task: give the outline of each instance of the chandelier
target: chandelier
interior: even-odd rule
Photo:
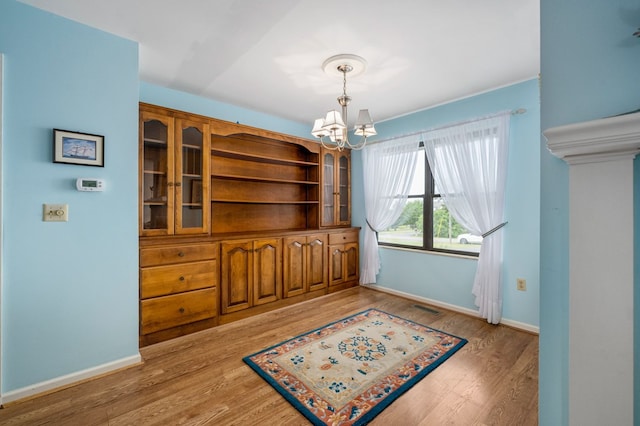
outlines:
[[[328,74],[342,74],[343,80],[343,93],[337,99],[342,111],[334,110],[329,111],[324,118],[319,118],[315,120],[311,134],[319,139],[323,146],[328,149],[341,151],[347,148],[357,150],[364,148],[367,138],[377,134],[368,109],[360,109],[354,128],[354,135],[361,137],[356,144],[349,141],[348,134],[347,107],[351,100],[346,91],[346,78],[348,73],[355,75],[362,73],[366,67],[366,61],[359,56],[348,54],[343,54],[330,57],[323,64],[323,70]]]

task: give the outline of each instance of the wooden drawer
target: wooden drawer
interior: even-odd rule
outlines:
[[[159,297],[141,301],[141,334],[147,334],[174,327],[210,318],[215,317],[217,313],[217,304],[216,287],[177,294]]]
[[[179,264],[175,265],[150,267],[141,269],[140,276],[140,297],[143,299],[200,289],[217,285],[218,272],[216,259],[211,261]]]
[[[337,233],[333,233],[329,234],[329,245],[343,244],[346,243],[358,242],[358,231],[350,231],[349,232]]]
[[[213,259],[217,259],[218,243],[209,243],[207,244],[193,244],[142,248],[140,252],[140,266],[142,267],[186,262],[190,262]]]

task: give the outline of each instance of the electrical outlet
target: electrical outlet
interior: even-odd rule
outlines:
[[[43,204],[43,221],[68,222],[68,204]]]
[[[522,278],[518,278],[517,281],[517,290],[524,291],[526,291],[526,280]]]

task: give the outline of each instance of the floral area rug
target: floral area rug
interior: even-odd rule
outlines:
[[[282,395],[309,420],[315,425],[363,425],[370,421],[397,398],[466,344],[468,340],[374,309],[370,309],[301,335],[246,357],[242,359]]]

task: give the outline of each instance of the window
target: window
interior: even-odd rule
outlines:
[[[378,244],[384,246],[406,247],[424,250],[446,252],[471,255],[478,255],[483,237],[473,235],[466,229],[451,217],[446,206],[440,196],[438,189],[435,185],[423,148],[421,148],[413,178],[408,200],[399,218],[392,226],[378,233]]]

